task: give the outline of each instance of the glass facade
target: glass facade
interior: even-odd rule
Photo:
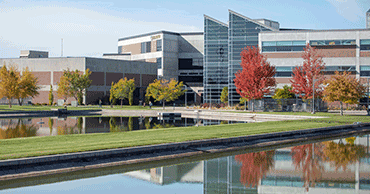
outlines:
[[[258,33],[261,31],[271,31],[271,30],[253,22],[248,19],[243,17],[240,15],[230,11],[229,14],[229,39],[228,44],[229,48],[228,59],[229,57],[228,70],[228,76],[229,98],[229,105],[233,106],[239,103],[240,99],[240,95],[236,93],[236,88],[233,80],[235,79],[235,73],[240,70],[242,70],[241,65],[240,67],[241,59],[240,54],[243,48],[250,46],[258,47]]]
[[[204,93],[204,103],[220,103],[220,98],[221,92],[223,88],[228,86],[228,29],[227,25],[217,21],[212,18],[205,16],[204,21],[204,67],[203,71],[204,79],[203,77]]]
[[[352,39],[354,40],[311,40],[310,43],[311,46],[327,46],[344,45],[356,45],[356,40]]]
[[[266,41],[262,42],[262,52],[289,52],[300,51],[304,51],[303,49],[305,48],[306,42],[307,41]]]
[[[370,50],[370,39],[363,39],[361,40],[360,41],[360,50]]]

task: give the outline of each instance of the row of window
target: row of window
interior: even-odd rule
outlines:
[[[148,42],[142,42],[141,45],[141,53],[147,53],[151,52],[151,43],[150,41]],[[156,51],[162,51],[162,39],[158,40],[156,42]]]
[[[302,51],[305,46],[306,42],[304,41],[263,41],[262,44],[262,52],[287,52],[298,51]],[[344,46],[349,45],[356,45],[356,40],[314,40],[310,41],[310,46],[331,46],[340,45]],[[364,40],[360,40],[360,50],[370,50],[370,39],[362,39]]]

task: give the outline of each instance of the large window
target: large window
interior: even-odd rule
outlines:
[[[293,71],[292,73],[293,67],[291,66],[279,66],[281,67],[276,67],[276,70],[275,77],[292,77],[293,73]]]
[[[162,58],[157,58],[156,62],[157,60],[157,69],[162,69]]]
[[[370,39],[363,39],[365,40],[360,40],[360,50],[370,50]]]
[[[356,40],[352,40],[353,39],[349,40],[314,40],[310,41],[310,45],[313,46],[327,46],[344,45],[356,45]]]
[[[151,42],[145,42],[141,43],[141,53],[146,53],[151,52]]]
[[[262,44],[262,52],[288,52],[299,51],[303,51],[303,48],[305,48],[306,42],[307,41],[263,41]]]
[[[162,39],[158,40],[156,42],[156,51],[162,51]]]

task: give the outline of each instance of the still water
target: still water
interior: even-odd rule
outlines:
[[[279,193],[289,194],[302,193],[317,193],[322,194],[331,193],[340,194],[351,193],[370,194],[370,188],[369,135],[352,137],[307,144],[270,150],[234,155],[189,163],[180,163],[176,165],[158,167],[123,173],[117,173],[113,171],[108,175],[91,178],[81,178],[76,180],[59,182],[49,184],[37,185],[37,180],[32,181],[37,186],[30,186],[1,190],[0,193],[86,193],[157,193],[165,194],[170,193],[193,193],[215,194],[232,193],[256,194]],[[62,178],[66,180],[76,179],[72,176]]]
[[[0,139],[4,139],[24,137],[43,136],[65,135],[72,134],[104,133],[111,132],[120,132],[151,129],[177,127],[187,127],[192,126],[228,124],[235,123],[240,123],[240,121],[232,121],[212,120],[188,118],[178,118],[170,120],[165,120],[155,117],[74,117],[58,118],[47,117],[43,118],[27,118],[5,119],[0,119]]]

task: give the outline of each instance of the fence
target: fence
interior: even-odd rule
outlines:
[[[311,112],[312,110],[313,100],[311,99],[307,100],[297,99],[262,99],[260,100],[252,100],[248,102],[248,109],[252,111],[252,106],[253,104],[254,111],[273,112]],[[320,112],[327,112],[328,108],[327,103],[320,99],[315,99],[315,111]]]
[[[8,99],[6,98],[1,98],[0,101],[0,105],[8,105],[9,103]],[[24,98],[23,101],[23,103],[21,104],[25,105],[29,105],[30,101],[31,103],[32,98]],[[12,101],[12,105],[19,105],[18,99],[13,99]]]

